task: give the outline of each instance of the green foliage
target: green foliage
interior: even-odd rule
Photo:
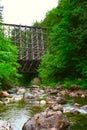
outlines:
[[[49,80],[51,82],[60,82],[58,81],[66,82],[66,78],[67,79],[71,81],[75,81],[80,78],[82,79],[82,81],[84,80],[84,84],[83,82],[80,83],[83,87],[83,88],[87,88],[86,84],[87,84],[87,41],[87,1],[85,0],[84,1],[80,0],[60,0],[59,5],[59,6],[52,10],[47,13],[46,18],[38,25],[47,25],[51,27],[51,31],[49,31],[49,43],[47,49],[47,51],[43,57],[40,65],[38,70],[40,76],[43,80],[45,82]]]
[[[4,89],[8,87],[11,87],[13,83],[16,83],[17,79],[19,76],[18,72],[17,74],[17,69],[19,66],[19,64],[17,62],[17,48],[13,46],[10,42],[10,39],[6,37],[2,29],[2,24],[0,24],[0,89]]]
[[[53,9],[47,12],[45,17],[43,21],[40,22],[36,21],[33,25],[33,26],[42,27],[47,27],[48,29],[48,34],[51,33],[53,26],[55,26],[58,22],[59,20],[60,22],[59,11],[58,13],[58,8],[53,8]]]

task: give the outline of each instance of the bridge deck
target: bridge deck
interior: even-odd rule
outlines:
[[[2,27],[4,31],[5,36],[9,38],[10,38],[11,42],[16,46],[18,47],[18,62],[23,66],[20,68],[20,72],[22,73],[31,72],[35,72],[35,71],[38,66],[40,62],[41,56],[44,54],[46,46],[47,38],[47,28],[42,28],[38,27],[28,26],[12,24],[8,24],[4,23],[3,25],[2,23]]]

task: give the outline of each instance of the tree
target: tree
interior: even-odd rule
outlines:
[[[11,44],[10,39],[6,37],[2,28],[2,19],[0,22],[0,89],[4,89],[12,86],[13,83],[16,83],[17,77],[20,75],[16,72],[19,70],[17,70],[19,66],[19,64],[17,62],[17,48],[13,45]]]
[[[87,39],[87,10],[86,12],[87,6],[87,2],[86,0],[82,1],[84,0],[60,0],[59,5],[56,10],[57,10],[57,14],[55,11],[55,14],[58,18],[56,22],[55,26],[52,27],[52,30],[50,34],[49,32],[49,42],[46,54],[43,56],[42,61],[39,67],[39,71],[40,77],[44,80],[42,81],[46,81],[49,79],[51,82],[52,80],[55,82],[61,81],[65,82],[68,78],[68,80],[73,80],[79,83],[82,83],[83,87],[87,87],[84,85],[87,81],[87,43],[86,45]],[[83,84],[83,78],[85,82]],[[80,79],[82,80],[79,80]]]

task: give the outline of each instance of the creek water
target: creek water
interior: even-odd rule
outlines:
[[[43,111],[46,107],[47,106],[43,106],[39,105],[40,106],[36,105],[37,106],[28,103],[27,101],[27,103],[23,101],[19,101],[19,102],[12,103],[7,105],[8,106],[0,107],[0,120],[2,120],[6,121],[11,124],[12,128],[15,130],[22,130],[23,125],[28,119],[30,117],[39,112]]]
[[[33,105],[27,102],[21,101],[13,103],[6,105],[8,106],[0,107],[0,120],[4,120],[10,123],[11,125],[14,130],[22,130],[23,125],[28,119],[30,117],[39,112],[43,111],[47,106],[37,105]],[[70,130],[87,130],[87,111],[82,110],[78,110],[82,113],[78,114],[72,114],[68,113],[68,109],[69,110],[73,109],[73,105],[71,105],[75,102],[82,104],[82,105],[87,104],[87,100],[86,98],[82,99],[77,99],[77,98],[75,99],[67,98],[67,102],[68,100],[67,104],[64,105],[64,111],[65,113],[68,117],[71,124],[71,126]]]

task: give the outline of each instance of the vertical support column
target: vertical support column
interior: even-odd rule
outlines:
[[[36,39],[34,40],[36,40],[35,45],[36,43],[35,47],[36,46],[35,50],[36,54],[36,59],[40,59],[40,55],[39,42],[38,33],[39,29],[36,28],[35,31],[35,35]]]
[[[4,38],[5,35],[5,25],[1,25],[0,23],[0,32]]]
[[[16,42],[16,27],[15,25],[13,30],[14,32],[13,33],[14,45],[18,44]]]
[[[41,44],[41,55],[45,54],[44,53],[44,49],[45,50],[43,37],[43,33],[42,29],[40,29],[40,33],[41,41],[40,40]]]
[[[28,39],[27,28],[25,26],[25,45],[24,49],[25,53],[25,58],[27,61],[29,57],[28,44]]]
[[[34,48],[33,35],[33,28],[30,28],[30,44],[31,56],[31,60],[34,60],[35,59],[34,54]]]
[[[18,44],[19,48],[19,60],[23,59],[22,58],[22,42],[21,29],[21,24],[19,27],[19,46]]]
[[[7,36],[9,39],[10,35],[10,26],[8,26],[7,31]]]

